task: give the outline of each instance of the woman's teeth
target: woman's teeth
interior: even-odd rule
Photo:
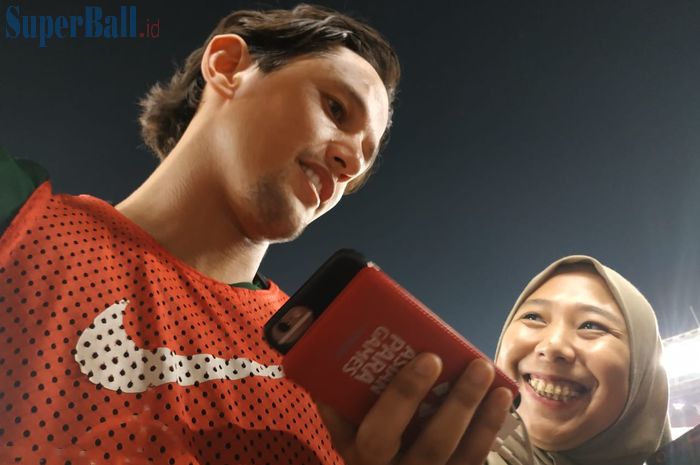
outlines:
[[[560,401],[564,402],[572,400],[580,396],[581,393],[578,388],[569,383],[563,382],[559,382],[555,383],[534,377],[531,375],[527,382],[539,396],[552,400]]]
[[[311,181],[315,187],[316,191],[320,193],[322,187],[321,184],[320,178],[313,170],[309,168],[304,166],[305,167],[302,167],[307,176]]]

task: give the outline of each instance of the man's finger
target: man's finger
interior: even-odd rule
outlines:
[[[469,426],[494,377],[494,368],[487,362],[483,360],[474,360],[457,381],[441,406],[431,419],[416,441],[406,454],[405,459],[406,464],[441,464],[446,463],[457,448],[464,433]]]
[[[401,369],[382,394],[364,419],[357,432],[356,445],[362,457],[369,463],[388,463],[398,452],[401,446],[401,437],[419,405],[439,376],[442,366],[440,358],[433,354],[421,354]]]
[[[479,465],[483,464],[509,411],[513,399],[512,394],[508,389],[500,387],[494,390],[486,397],[474,416],[473,420],[454,454],[449,462],[449,465]]]
[[[331,436],[332,443],[335,449],[342,455],[346,453],[349,449],[355,445],[355,438],[356,428],[333,409],[325,404],[317,403],[317,409],[323,421]]]

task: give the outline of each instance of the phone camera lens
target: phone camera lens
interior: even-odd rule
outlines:
[[[288,323],[284,322],[279,322],[277,325],[277,329],[282,332],[284,333],[290,330],[291,328],[291,327]]]

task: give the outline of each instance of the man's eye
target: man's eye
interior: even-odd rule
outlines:
[[[345,115],[345,110],[342,104],[333,98],[329,97],[328,99],[328,105],[329,111],[335,121],[339,122],[342,121]]]

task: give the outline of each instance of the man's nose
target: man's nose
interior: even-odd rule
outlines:
[[[326,162],[335,177],[342,182],[350,180],[362,172],[365,167],[365,163],[362,151],[361,143],[358,138],[348,137],[341,140],[334,141],[330,144],[326,153]]]
[[[535,348],[537,356],[539,359],[551,362],[561,362],[570,363],[575,360],[575,350],[573,344],[573,339],[574,335],[566,328],[559,326],[550,326],[547,330],[542,333],[542,338]]]

